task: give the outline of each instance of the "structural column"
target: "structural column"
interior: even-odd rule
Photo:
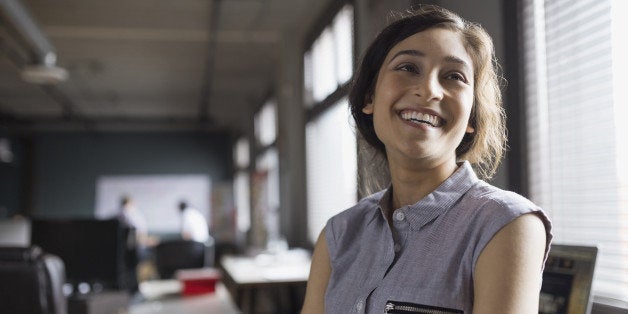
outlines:
[[[280,233],[286,237],[291,246],[306,247],[310,245],[307,236],[307,219],[305,165],[305,112],[302,97],[302,83],[303,79],[302,68],[302,51],[298,34],[292,33],[285,33],[280,44],[280,56],[278,81],[276,93],[277,97],[278,128],[277,145],[279,156],[280,188]]]

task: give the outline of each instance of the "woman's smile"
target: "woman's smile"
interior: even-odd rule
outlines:
[[[440,127],[444,125],[444,121],[441,117],[436,114],[431,113],[423,111],[408,110],[407,109],[399,111],[399,114],[402,119],[410,123],[410,125],[419,126],[422,124],[425,124],[431,127],[436,128]]]

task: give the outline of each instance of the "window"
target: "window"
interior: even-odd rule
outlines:
[[[323,100],[351,78],[353,69],[352,65],[353,55],[353,10],[351,6],[346,6],[338,12],[329,26],[325,28],[319,36],[314,42],[310,50],[305,53],[304,60],[304,79],[305,101],[306,105],[313,106]]]
[[[628,37],[622,34],[626,29],[627,3],[620,0],[545,1],[541,0],[524,0],[523,30],[526,118],[529,184],[530,198],[547,210],[554,225],[555,243],[594,245],[600,248],[593,287],[596,296],[628,301],[628,127],[628,110],[623,92],[628,84],[625,77],[628,70],[626,63]]]
[[[277,126],[276,103],[271,100],[266,102],[259,112],[255,116],[254,121],[255,131],[255,135],[259,145],[263,147],[269,146],[275,142]]]
[[[249,141],[243,137],[238,139],[234,151],[234,157],[236,168],[241,169],[245,169],[249,167],[250,155],[250,150]]]
[[[277,106],[275,100],[267,100],[254,117],[254,128],[256,143],[254,149],[255,166],[247,182],[250,187],[249,193],[251,208],[251,246],[262,247],[267,246],[269,242],[281,237],[279,227],[279,159],[276,146],[277,128]]]
[[[263,216],[267,237],[267,241],[277,240],[281,237],[279,229],[280,185],[279,180],[279,156],[276,148],[272,147],[265,150],[256,160],[256,171],[259,175],[263,176],[265,181],[261,189],[258,201],[264,203],[256,209],[264,212],[259,214]]]
[[[357,196],[357,151],[355,134],[349,122],[351,118],[347,100],[343,99],[321,115],[315,120],[309,123],[306,128],[307,176],[308,235],[310,240],[315,241],[326,222],[331,216],[355,204]]]
[[[350,122],[351,118],[346,98],[347,84],[353,74],[353,7],[346,5],[338,11],[328,26],[320,33],[304,56],[304,102],[310,109],[308,113],[309,117],[306,127],[306,140],[308,237],[313,243],[330,217],[354,204],[357,199],[357,149],[356,138]]]
[[[250,155],[250,149],[249,142],[246,138],[242,137],[236,143],[234,150],[234,157],[236,168],[236,172],[234,182],[234,194],[236,209],[237,232],[246,233],[250,228],[250,179],[248,171]]]

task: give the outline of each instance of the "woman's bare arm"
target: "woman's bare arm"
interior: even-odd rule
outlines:
[[[484,249],[477,261],[474,279],[474,313],[490,314],[494,313],[507,314],[538,313],[538,305],[542,276],[541,272],[546,243],[546,234],[544,225],[540,218],[534,214],[526,214],[514,220],[497,233]]]
[[[325,236],[323,229],[317,240],[313,254],[312,261],[302,313],[303,314],[324,313],[324,298],[331,271],[330,259]]]

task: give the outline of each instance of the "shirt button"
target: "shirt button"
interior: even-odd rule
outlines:
[[[399,252],[401,249],[401,245],[399,244],[395,244],[394,246],[394,250],[395,252]]]
[[[398,221],[403,221],[405,218],[405,216],[403,212],[396,212],[395,215],[395,219]]]
[[[359,301],[356,305],[356,309],[359,311],[361,311],[363,308],[363,301]]]

